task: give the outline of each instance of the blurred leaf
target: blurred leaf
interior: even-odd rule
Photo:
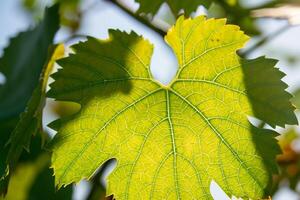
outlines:
[[[41,149],[41,134],[38,134],[35,140],[32,140],[32,144],[30,146],[30,153],[23,152],[21,156],[14,172],[9,174],[9,178],[8,192],[6,196],[1,198],[0,199],[11,200],[38,200],[42,199],[57,200],[65,200],[71,199],[72,193],[72,185],[57,191],[55,188],[53,172],[50,168],[49,170],[50,158],[50,154]],[[4,184],[8,184],[8,177],[6,177]],[[49,140],[49,138],[46,139]]]
[[[279,163],[281,174],[275,179],[275,183],[279,184],[281,180],[286,180],[286,178],[289,182],[291,190],[295,190],[298,182],[300,181],[300,154],[294,150],[292,144],[296,139],[300,141],[300,137],[296,130],[292,129],[282,134],[279,138],[279,143],[281,147],[283,153],[282,154],[277,156],[277,162]]]
[[[1,200],[38,200],[42,199],[53,200],[70,200],[72,196],[72,186],[67,187],[62,189],[58,191],[55,191],[54,182],[54,178],[49,168],[50,156],[48,153],[42,153],[34,160],[20,163],[16,169],[15,173],[11,176],[8,188],[7,194],[4,199],[0,197]]]
[[[5,146],[18,121],[20,113],[24,111],[27,103],[31,96],[34,89],[38,83],[41,72],[47,56],[48,47],[52,42],[55,34],[58,29],[58,4],[53,7],[46,10],[45,19],[35,28],[26,32],[21,33],[10,41],[10,45],[6,48],[5,48],[3,56],[0,60],[0,71],[6,76],[6,82],[2,85],[0,85],[0,133],[1,138],[0,145],[0,178],[1,192],[5,191],[5,186],[8,179],[4,179],[8,172],[6,161],[8,150]]]
[[[282,55],[285,56],[286,61],[289,63],[289,66],[297,66],[297,64],[299,61],[299,57],[295,55],[287,54],[289,55]]]
[[[58,46],[53,46],[50,48],[48,57],[40,77],[40,81],[38,85],[34,91],[31,98],[28,103],[28,105],[24,112],[20,115],[20,119],[16,126],[15,130],[11,134],[8,143],[10,146],[9,151],[7,157],[7,163],[12,170],[15,166],[24,147],[29,152],[29,148],[31,137],[42,131],[42,112],[44,107],[45,101],[46,85],[47,87],[48,78],[52,70],[55,60],[60,58],[64,56],[64,48],[63,44]]]
[[[111,158],[117,159],[117,166],[108,178],[107,196],[113,194],[116,199],[162,199],[166,197],[173,199],[211,199],[209,187],[211,180],[215,180],[227,194],[257,199],[268,195],[272,174],[277,172],[276,157],[280,150],[274,136],[278,135],[273,131],[254,127],[248,120],[248,115],[257,117],[274,127],[297,123],[293,107],[289,101],[291,95],[285,91],[287,85],[281,81],[284,74],[274,67],[277,61],[262,57],[252,60],[241,59],[236,53],[249,38],[235,25],[226,25],[226,19],[207,19],[201,16],[193,19],[180,17],[175,24],[168,32],[165,38],[177,57],[179,67],[176,77],[168,86],[161,85],[151,76],[150,65],[153,47],[149,42],[136,34],[110,30],[109,39],[99,40],[89,37],[87,41],[71,46],[76,53],[57,61],[61,68],[53,76],[54,80],[48,95],[60,101],[71,101],[81,105],[81,109],[76,113],[53,122],[50,126],[58,132],[53,141],[52,166],[54,170],[56,186],[61,187],[85,178],[90,179],[101,165]]]
[[[175,0],[171,1],[165,0],[151,0],[153,1],[145,0],[134,0],[139,3],[140,3],[140,6],[138,10],[138,13],[142,13],[155,15],[163,3],[167,3],[169,6],[172,12],[176,17],[182,9],[183,11],[184,9],[184,13],[187,17],[188,16],[194,11],[196,11],[199,6],[202,5],[206,7],[209,7],[212,2],[212,0]]]
[[[9,185],[8,192],[5,197],[6,200],[12,200],[16,199],[20,200],[23,199],[27,199],[28,194],[27,194],[29,190],[35,179],[41,170],[47,166],[48,157],[45,154],[38,159],[34,162],[30,163],[25,163],[19,164],[19,165],[15,172],[11,175]]]
[[[50,155],[47,155],[48,160],[47,161],[47,166],[38,175],[35,180],[35,181],[30,189],[29,194],[29,198],[26,199],[34,200],[38,200],[45,199],[45,196],[47,200],[71,200],[72,198],[72,185],[56,190],[54,182],[53,170],[49,169],[50,159]]]
[[[44,20],[37,26],[34,29],[21,33],[10,41],[10,45],[4,49],[3,57],[0,60],[0,70],[6,78],[6,81],[4,85],[0,85],[0,120],[2,120],[19,115],[25,109],[26,105],[30,98],[34,89],[38,83],[39,78],[44,64],[47,58],[48,47],[52,44],[53,38],[59,27],[58,4],[52,7],[47,9]]]
[[[45,4],[59,3],[60,7],[59,9],[60,19],[60,24],[66,27],[70,28],[71,31],[74,32],[80,27],[81,16],[81,12],[80,7],[81,0],[54,0],[46,1],[46,3],[45,2],[45,0],[22,0],[24,8],[36,19],[40,19],[42,16],[44,9]]]
[[[5,194],[7,189],[8,183],[8,179],[4,178],[7,176],[8,172],[8,168],[6,163],[6,159],[8,151],[8,149],[4,147],[9,138],[9,134],[7,133],[11,133],[15,127],[18,120],[17,116],[16,118],[8,120],[4,120],[0,121],[0,139],[1,137],[0,144],[0,196],[3,194]]]
[[[10,135],[7,133],[11,133],[17,124],[18,118],[14,118],[14,119],[2,121],[0,121],[0,139],[1,137],[0,144],[0,180],[2,179],[4,174],[5,174],[6,168],[6,164],[7,148],[6,150],[5,145],[8,140]]]
[[[80,4],[81,0],[58,0],[56,1],[60,3],[60,18],[61,24],[70,28],[72,32],[74,32],[80,27],[81,15]]]
[[[293,93],[294,97],[291,99],[292,103],[296,106],[297,109],[300,109],[300,89],[297,90],[297,91]]]
[[[220,1],[215,1],[212,5],[208,10],[208,17],[213,18],[222,18],[226,17],[229,23],[235,24],[240,26],[242,30],[251,35],[256,35],[260,33],[255,23],[255,19],[253,19],[250,15],[251,10],[240,5],[240,1],[238,0],[234,2],[219,0]]]
[[[23,4],[25,7],[26,8],[29,10],[33,10],[34,9],[37,2],[37,0],[23,0]]]
[[[278,137],[279,139],[279,143],[280,147],[284,150],[286,148],[290,148],[290,146],[293,140],[294,141],[298,136],[298,135],[295,130],[291,129],[293,130],[290,130],[282,134]]]
[[[238,0],[226,0],[227,4],[231,6],[235,6],[238,2]]]

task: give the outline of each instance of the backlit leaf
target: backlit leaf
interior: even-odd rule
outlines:
[[[150,43],[134,33],[127,33],[110,30],[108,40],[99,40],[92,38],[73,46],[75,53],[59,61],[61,68],[52,76],[55,80],[48,95],[60,101],[72,101],[81,105],[80,111],[73,115],[59,119],[50,125],[59,132],[53,142],[52,166],[54,170],[56,183],[59,187],[91,177],[102,164],[115,157],[117,165],[108,179],[108,195],[114,194],[115,199],[212,199],[209,188],[212,179],[219,184],[229,196],[246,197],[257,199],[268,195],[271,182],[271,175],[277,172],[275,157],[279,152],[278,144],[274,138],[277,134],[272,131],[254,127],[248,120],[247,116],[254,116],[273,126],[297,123],[290,100],[291,95],[285,91],[286,85],[281,80],[284,74],[274,67],[276,61],[262,57],[252,60],[241,59],[235,52],[244,45],[248,38],[237,26],[227,25],[225,20],[206,19],[202,16],[193,19],[179,18],[176,24],[168,33],[165,39],[177,56],[179,67],[176,77],[167,87],[153,79],[150,69],[150,64],[153,47]]]

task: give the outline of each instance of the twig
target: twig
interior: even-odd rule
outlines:
[[[258,42],[251,47],[250,47],[245,51],[241,54],[244,56],[247,55],[251,53],[255,50],[259,48],[265,44],[266,43],[275,38],[286,31],[287,30],[291,27],[288,23],[287,25],[284,25],[283,27],[271,34],[261,38]]]
[[[128,8],[124,5],[123,5],[116,0],[107,0],[105,1],[109,2],[114,5],[127,14],[144,25],[148,27],[163,37],[166,35],[166,32],[164,31],[160,28],[150,22],[145,18],[134,13]]]

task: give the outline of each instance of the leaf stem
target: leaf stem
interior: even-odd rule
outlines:
[[[105,1],[109,2],[114,5],[121,10],[133,18],[149,28],[157,33],[163,37],[166,35],[166,32],[160,28],[156,25],[150,22],[149,21],[149,20],[144,17],[137,14],[132,11],[126,6],[120,3],[116,0],[107,0]]]

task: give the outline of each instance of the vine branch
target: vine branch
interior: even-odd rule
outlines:
[[[166,35],[166,32],[157,26],[150,22],[145,17],[141,16],[138,15],[133,12],[127,7],[124,5],[120,3],[116,0],[105,0],[108,2],[112,4],[130,16],[144,25],[148,27],[152,30],[154,31],[163,37]]]

